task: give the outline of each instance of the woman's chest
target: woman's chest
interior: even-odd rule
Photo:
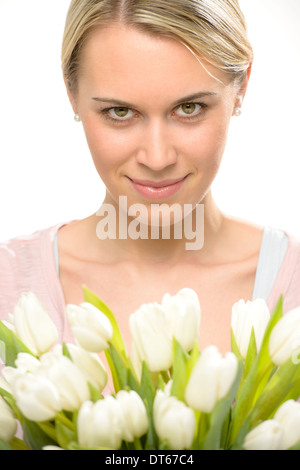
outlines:
[[[160,268],[137,272],[123,267],[110,266],[102,267],[98,266],[93,269],[61,269],[60,279],[66,303],[80,304],[83,300],[82,285],[84,284],[98,296],[110,309],[114,314],[117,320],[127,347],[130,352],[131,338],[129,324],[129,316],[143,304],[153,302],[161,303],[163,295],[167,292],[174,296],[180,289],[188,287],[192,289],[197,293],[201,308],[201,321],[199,335],[199,342],[201,349],[213,343],[224,353],[230,350],[230,330],[232,305],[240,299],[251,300],[255,278],[256,264],[249,263],[236,263],[231,265],[203,268],[192,266],[182,266],[175,269]]]

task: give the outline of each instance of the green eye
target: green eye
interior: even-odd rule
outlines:
[[[112,109],[114,110],[114,112],[118,117],[123,118],[121,117],[126,117],[128,113],[129,109],[130,108],[122,107],[116,107]]]
[[[193,114],[195,112],[196,108],[196,104],[194,103],[188,103],[181,105],[181,107],[182,111],[186,114]]]

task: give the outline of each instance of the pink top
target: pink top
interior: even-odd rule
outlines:
[[[72,342],[72,335],[66,318],[64,297],[56,265],[54,246],[54,242],[58,229],[65,224],[61,223],[49,228],[35,232],[31,235],[15,238],[0,244],[0,320],[6,320],[8,313],[12,313],[15,306],[22,292],[33,291],[47,309],[58,329],[59,335],[59,341]],[[300,305],[300,241],[286,234],[288,243],[274,283],[272,284],[270,293],[266,300],[270,310],[272,311],[280,295],[284,294],[284,308],[285,312]],[[268,257],[271,261],[272,255],[272,249]],[[260,259],[265,259],[261,252]]]

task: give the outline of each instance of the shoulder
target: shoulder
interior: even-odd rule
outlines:
[[[62,224],[58,224],[47,228],[36,231],[32,234],[19,236],[2,242],[0,242],[0,319],[4,318],[11,311],[18,300],[22,292],[27,291],[36,291],[37,294],[42,294],[47,290],[45,273],[53,264],[54,253],[52,247],[52,242],[56,232]]]
[[[33,232],[32,234],[19,236],[5,241],[0,242],[0,274],[5,269],[22,269],[23,264],[27,262],[32,262],[33,259],[39,257],[40,253],[41,244],[50,244],[53,239],[55,233],[60,225],[59,223],[57,225]]]

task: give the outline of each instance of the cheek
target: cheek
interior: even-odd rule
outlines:
[[[212,169],[216,169],[219,167],[224,151],[226,143],[228,131],[227,123],[220,123],[220,121],[212,122],[207,123],[203,122],[201,126],[199,126],[198,130],[184,137],[186,142],[185,149],[186,154],[193,160],[192,162],[199,170]]]
[[[98,171],[103,170],[108,170],[116,165],[120,165],[126,158],[129,149],[127,136],[121,132],[117,133],[115,130],[108,127],[99,125],[99,119],[92,117],[88,117],[81,120],[83,125],[86,138],[94,163]]]

